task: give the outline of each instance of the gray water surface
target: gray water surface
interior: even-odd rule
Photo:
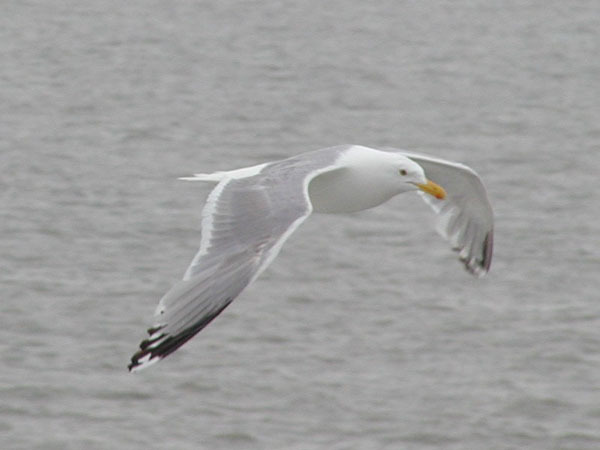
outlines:
[[[0,15],[0,362],[0,449],[600,449],[600,189],[600,10],[596,1],[545,1],[365,2],[137,1],[6,1]],[[407,148],[470,164],[483,176],[496,212],[495,258],[488,278],[472,279],[433,230],[431,213],[417,196],[403,195],[378,208],[353,215],[312,217],[293,235],[274,264],[209,327],[168,359],[136,375],[125,368],[145,331],[159,298],[183,273],[199,244],[200,209],[209,190],[201,185],[176,181],[177,176],[246,166],[340,143]]]

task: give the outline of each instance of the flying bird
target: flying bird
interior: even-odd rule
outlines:
[[[140,370],[171,354],[211,322],[272,262],[289,236],[313,213],[347,213],[374,207],[401,193],[416,191],[437,213],[437,231],[450,242],[468,272],[476,276],[486,275],[490,267],[493,245],[493,212],[483,184],[477,173],[465,165],[425,155],[393,149],[377,149],[354,145],[343,145],[309,152],[281,160],[235,170],[196,175],[181,179],[214,183],[202,212],[200,247],[181,280],[162,297],[154,314],[155,321],[128,366],[130,371]]]

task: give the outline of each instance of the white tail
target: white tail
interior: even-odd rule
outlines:
[[[219,171],[208,174],[197,173],[190,177],[179,177],[178,180],[192,181],[219,182],[225,178],[229,178],[238,179],[253,176],[259,173],[269,163],[265,163],[254,166],[228,171]]]
[[[225,176],[227,172],[214,172],[216,173],[207,174],[197,173],[190,177],[179,177],[178,180],[191,181],[196,181],[213,182],[217,183],[222,180]]]

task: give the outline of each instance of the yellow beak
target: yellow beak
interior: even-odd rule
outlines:
[[[428,179],[426,184],[416,184],[421,190],[439,199],[444,199],[446,196],[446,191],[439,185],[429,180]]]

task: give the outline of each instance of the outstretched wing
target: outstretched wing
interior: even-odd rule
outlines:
[[[436,226],[437,231],[449,241],[468,271],[477,276],[483,276],[488,272],[491,263],[493,250],[493,212],[484,185],[476,172],[465,165],[414,153],[401,151],[400,153],[414,161],[422,167],[427,178],[441,185],[446,190],[447,196],[443,201],[420,192],[421,197],[434,209],[438,216]]]
[[[246,176],[233,171],[231,176],[225,175],[209,195],[202,214],[202,232],[200,248],[186,272],[182,281],[174,285],[161,300],[155,313],[155,323],[148,331],[149,337],[140,343],[140,348],[132,357],[129,370],[139,370],[169,355],[201,330],[233,301],[247,285],[254,281],[276,256],[284,242],[299,225],[310,215],[312,208],[308,195],[308,184],[316,175],[335,168],[316,164],[312,166],[305,161],[290,159],[264,167],[260,172]]]

